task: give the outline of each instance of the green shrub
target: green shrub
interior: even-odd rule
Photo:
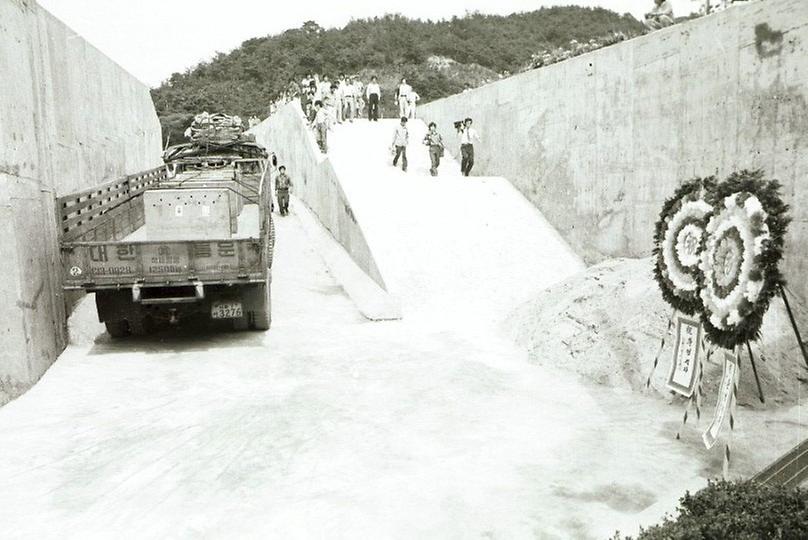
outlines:
[[[768,486],[752,482],[740,482],[710,481],[707,487],[694,494],[687,493],[680,499],[677,518],[666,517],[662,523],[640,531],[638,540],[711,539],[731,539],[735,540],[760,539],[808,539],[808,492],[799,489],[793,490]],[[630,540],[630,537],[622,537],[616,532],[614,539]]]

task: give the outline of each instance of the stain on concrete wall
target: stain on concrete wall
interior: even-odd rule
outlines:
[[[31,0],[0,1],[0,116],[0,227],[4,238],[0,248],[0,405],[23,392],[41,377],[66,345],[66,311],[61,286],[54,203],[57,196],[160,164],[160,129],[148,88]]]
[[[769,177],[780,179],[793,216],[784,267],[792,288],[808,300],[808,195],[808,12],[808,2],[797,0],[769,0],[738,5],[721,12],[422,106],[418,113],[425,121],[436,121],[445,138],[453,141],[452,122],[472,115],[483,140],[475,149],[478,175],[500,175],[510,179],[543,213],[588,263],[612,257],[642,257],[650,253],[654,223],[663,202],[683,179],[714,174],[724,176],[741,168],[763,168]]]

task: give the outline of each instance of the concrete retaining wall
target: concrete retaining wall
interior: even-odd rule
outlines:
[[[0,230],[4,236],[0,248],[0,405],[24,391],[39,379],[66,345],[66,310],[61,288],[54,201],[57,196],[160,164],[160,129],[148,89],[31,0],[0,0],[0,181]]]
[[[321,154],[306,123],[298,102],[290,102],[282,107],[266,120],[251,130],[258,141],[277,155],[279,163],[286,166],[294,184],[293,191],[298,198],[310,208],[324,226],[345,249],[356,264],[383,289],[387,288],[362,231],[357,221],[332,165],[326,156]]]
[[[483,140],[476,146],[475,174],[506,176],[521,190],[589,263],[620,256],[639,257],[650,254],[653,227],[662,203],[682,179],[713,174],[722,176],[741,168],[760,168],[781,181],[793,215],[784,268],[791,287],[808,300],[808,150],[808,3],[803,0],[769,0],[739,4],[722,12],[422,106],[418,116],[436,122],[446,138],[457,140],[451,129],[453,121],[472,116]]]

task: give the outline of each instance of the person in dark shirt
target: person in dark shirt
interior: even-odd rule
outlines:
[[[276,196],[278,203],[280,216],[288,216],[289,194],[292,184],[290,177],[286,173],[286,167],[282,165],[278,168],[279,173],[275,181],[275,186]]]
[[[423,140],[424,144],[428,146],[431,163],[430,172],[432,176],[437,176],[440,159],[443,155],[444,151],[444,144],[441,136],[438,132],[435,122],[430,122],[428,132]]]

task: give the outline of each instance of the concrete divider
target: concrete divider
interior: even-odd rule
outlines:
[[[387,287],[360,225],[342,188],[338,177],[327,156],[321,153],[309,128],[297,101],[293,101],[281,107],[266,120],[251,130],[259,142],[277,155],[279,165],[284,164],[293,181],[293,192],[312,212],[325,228],[344,249],[353,261],[377,285],[377,290],[372,291],[367,287],[362,287],[363,294],[351,294],[351,287],[346,289],[363,314],[373,319],[393,319],[401,317],[397,301],[389,297]],[[337,269],[332,266],[332,270],[338,275]],[[336,258],[326,259],[333,263]]]
[[[0,151],[0,229],[3,234],[0,255],[0,405],[23,392],[41,377],[67,343],[66,312],[61,286],[54,203],[56,196],[160,165],[160,126],[147,88],[31,0],[8,0],[0,2]]]
[[[421,106],[418,117],[436,122],[447,140],[456,140],[451,124],[470,115],[483,140],[475,146],[477,175],[506,177],[533,202],[589,264],[613,257],[643,257],[650,254],[653,228],[662,204],[682,179],[716,174],[720,177],[743,168],[763,168],[768,176],[781,180],[793,216],[783,268],[793,290],[808,300],[808,191],[805,187],[808,160],[808,3],[803,0],[769,0],[741,3],[716,14],[680,24],[629,41]]]

